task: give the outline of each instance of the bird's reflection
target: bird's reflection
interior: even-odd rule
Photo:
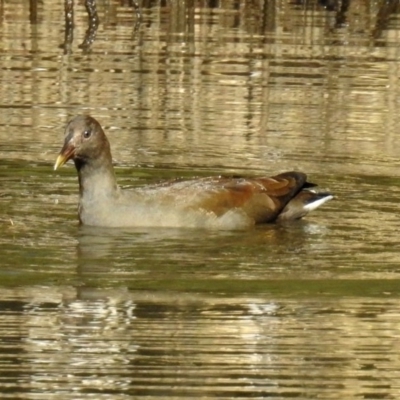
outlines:
[[[244,231],[227,231],[192,229],[148,228],[113,229],[83,226],[79,227],[77,250],[78,273],[82,277],[130,282],[136,286],[138,279],[169,281],[180,279],[193,281],[213,278],[219,275],[219,285],[223,284],[225,277],[227,282],[235,276],[251,279],[258,277],[264,279],[264,275],[259,275],[264,270],[270,276],[275,273],[280,274],[284,269],[298,267],[298,254],[311,254],[319,252],[318,246],[324,246],[324,240],[319,240],[330,231],[325,225],[303,220],[285,224],[271,224]]]

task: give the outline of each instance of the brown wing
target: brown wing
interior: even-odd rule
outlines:
[[[219,216],[234,208],[241,210],[256,223],[274,221],[281,211],[286,205],[303,187],[306,182],[306,174],[295,172],[288,172],[272,177],[246,178],[215,178],[211,183],[212,189],[195,205],[206,210],[211,211]]]

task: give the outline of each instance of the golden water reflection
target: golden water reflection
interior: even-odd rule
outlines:
[[[13,337],[5,356],[19,359],[19,367],[9,369],[8,376],[18,378],[19,388],[24,388],[26,398],[35,398],[35,392],[39,390],[43,397],[58,395],[66,398],[88,394],[111,395],[117,391],[119,395],[164,396],[265,396],[313,398],[324,392],[324,398],[355,397],[361,395],[371,397],[392,398],[390,394],[397,392],[393,384],[398,372],[399,359],[396,352],[399,326],[398,300],[394,299],[384,304],[378,299],[362,300],[350,297],[329,299],[305,299],[301,301],[264,296],[254,297],[239,296],[235,297],[192,295],[152,292],[132,292],[123,289],[107,291],[88,288],[74,289],[70,287],[49,288],[31,287],[29,291],[17,289],[7,290],[2,297],[3,314],[0,318],[0,327],[13,326],[7,337]],[[328,383],[330,390],[321,387],[321,380]]]

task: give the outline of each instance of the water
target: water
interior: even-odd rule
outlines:
[[[398,240],[400,191],[398,130],[399,20],[394,10],[356,3],[336,9],[315,3],[193,2],[143,3],[141,24],[135,28],[135,10],[116,1],[98,2],[99,30],[86,41],[87,15],[83,4],[75,4],[73,36],[65,35],[64,3],[47,0],[32,7],[20,0],[0,7],[0,108],[0,354],[0,398],[48,399],[201,398],[395,399],[400,396],[398,343],[399,339],[400,262]],[[194,229],[97,229],[77,225],[77,177],[71,164],[55,172],[52,168],[63,141],[65,122],[78,113],[89,113],[100,121],[109,135],[119,183],[124,186],[139,186],[169,178],[232,174],[271,174],[292,169],[304,170],[312,180],[334,193],[336,198],[301,221],[234,232]]]
[[[2,362],[7,371],[2,377],[4,393],[19,392],[30,398],[126,398],[132,397],[191,398],[195,397],[216,398],[338,398],[339,394],[345,397],[389,398],[398,391],[396,366],[398,336],[392,334],[398,317],[397,303],[387,299],[383,310],[381,300],[325,299],[317,298],[276,300],[266,296],[263,300],[239,295],[234,298],[152,292],[88,289],[75,290],[60,286],[56,288],[38,288],[6,290],[2,299],[3,318],[7,317],[8,340],[3,345],[6,351]],[[373,339],[364,333],[372,329],[374,333]]]

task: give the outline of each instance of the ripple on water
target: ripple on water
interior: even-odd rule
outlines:
[[[398,359],[395,355],[398,341],[397,327],[399,320],[398,299],[350,297],[285,298],[268,295],[244,296],[214,295],[158,291],[132,291],[122,288],[110,289],[32,286],[4,290],[1,299],[0,336],[7,339],[0,342],[3,361],[0,371],[2,388],[28,398],[37,398],[37,390],[44,399],[56,395],[66,399],[84,395],[152,397],[251,397],[264,396],[312,398],[318,395],[324,398],[350,398],[361,393],[369,397],[393,397],[397,391]]]

